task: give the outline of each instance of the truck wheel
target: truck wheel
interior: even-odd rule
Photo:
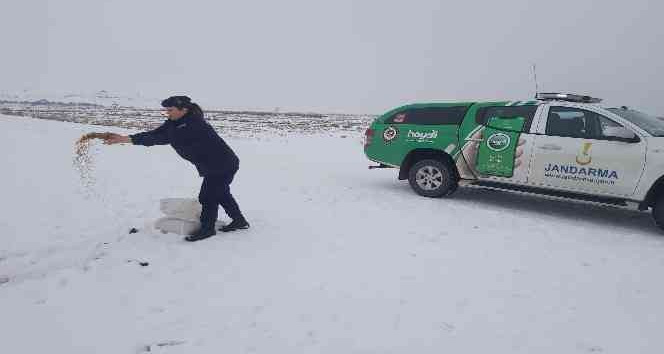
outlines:
[[[420,195],[433,198],[438,197],[447,196],[453,193],[457,187],[457,182],[451,166],[441,161],[430,159],[425,159],[414,164],[409,171],[409,183],[413,190]]]
[[[653,206],[651,214],[653,218],[655,223],[659,228],[664,229],[664,194],[661,194],[657,197],[655,205]]]

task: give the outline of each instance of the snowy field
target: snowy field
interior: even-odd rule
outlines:
[[[218,131],[228,137],[251,137],[258,138],[266,135],[282,137],[294,135],[321,135],[357,133],[361,133],[376,117],[372,115],[362,114],[351,114],[280,112],[237,111],[219,110],[209,110],[204,108],[206,119]],[[83,103],[64,103],[35,101],[31,102],[18,102],[4,101],[0,100],[0,114],[15,116],[24,116],[43,119],[84,124],[121,127],[129,129],[152,130],[164,122],[163,109],[114,106],[87,105]]]
[[[72,164],[74,141],[84,133],[120,129],[0,115],[1,182],[0,187],[0,353],[333,353],[664,353],[664,283],[664,238],[644,214],[464,188],[448,200],[417,197],[405,182],[396,181],[396,170],[367,170],[359,132],[345,137],[324,135],[235,137],[228,139],[241,158],[241,169],[232,188],[253,229],[185,244],[180,236],[153,231],[150,224],[160,216],[159,199],[167,197],[196,197],[201,182],[193,167],[177,157],[170,147],[95,146],[93,184],[85,188]],[[139,227],[140,233],[128,234],[130,227]]]

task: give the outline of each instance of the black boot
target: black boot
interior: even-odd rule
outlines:
[[[250,226],[248,222],[243,217],[241,218],[237,218],[233,220],[230,224],[224,226],[220,229],[219,230],[223,232],[229,232],[242,229],[248,229]]]
[[[201,227],[190,235],[186,237],[185,236],[185,241],[193,242],[205,239],[210,237],[216,235],[214,224],[202,224]]]

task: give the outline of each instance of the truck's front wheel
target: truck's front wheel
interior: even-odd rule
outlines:
[[[430,159],[425,159],[414,164],[409,171],[409,182],[414,191],[420,195],[431,198],[446,196],[451,194],[457,189],[457,182],[451,166],[441,161]]]
[[[659,228],[664,229],[664,193],[661,193],[657,198],[655,204],[652,208],[652,216],[654,220],[655,223]]]

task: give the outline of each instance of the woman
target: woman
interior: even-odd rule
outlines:
[[[131,143],[135,145],[149,146],[170,144],[180,156],[194,164],[203,180],[199,196],[199,201],[202,206],[202,212],[200,218],[201,228],[185,238],[186,241],[197,241],[216,235],[215,224],[218,214],[218,208],[220,204],[233,221],[219,230],[226,232],[249,228],[249,224],[243,216],[237,203],[230,192],[230,185],[239,167],[239,160],[236,154],[216,132],[212,126],[205,121],[202,109],[187,96],[172,96],[162,101],[161,105],[166,109],[168,120],[154,130],[127,136],[113,134],[104,142],[108,144]]]

